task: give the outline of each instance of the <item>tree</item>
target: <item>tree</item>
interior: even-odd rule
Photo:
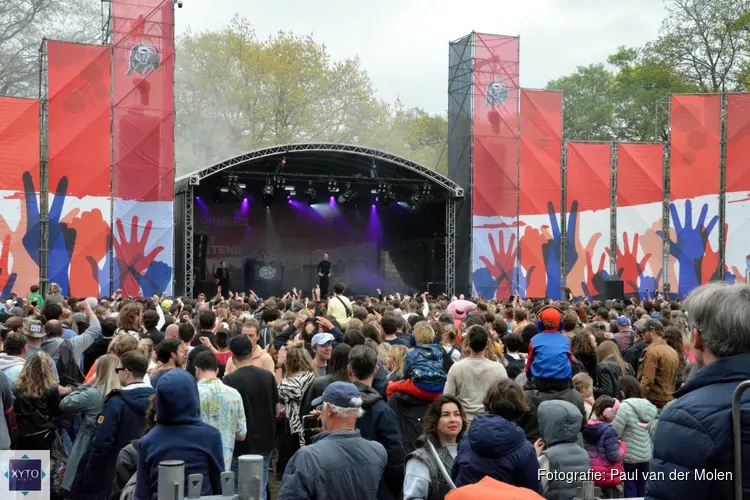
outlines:
[[[610,141],[616,137],[616,126],[613,119],[615,109],[614,96],[615,78],[612,72],[606,69],[603,64],[593,64],[586,67],[581,66],[572,74],[549,82],[546,88],[563,92],[564,106],[564,134],[566,138],[578,140],[597,140]]]
[[[399,103],[389,105],[376,98],[372,83],[356,58],[332,62],[325,46],[314,41],[312,37],[282,32],[261,41],[246,20],[236,16],[228,27],[218,32],[188,33],[178,41],[176,64],[176,143],[178,175],[254,149],[286,143],[319,141],[360,144],[404,156],[431,168],[438,166],[446,172],[447,156],[438,162],[447,137],[447,120],[445,116],[433,115],[418,108],[406,109]]]
[[[679,75],[703,92],[725,92],[743,90],[747,89],[745,80],[750,42],[750,0],[666,0],[668,16],[663,22],[659,38],[654,42],[647,45],[647,50],[654,56],[675,69]]]
[[[63,40],[92,43],[100,39],[101,28],[100,3],[92,0],[3,0],[0,4],[0,95],[10,95],[24,97],[38,97],[39,49],[44,37]]]

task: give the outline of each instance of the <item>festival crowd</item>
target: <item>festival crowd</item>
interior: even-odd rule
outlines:
[[[478,300],[442,296],[377,294],[357,301],[347,295],[344,284],[335,284],[330,297],[316,289],[309,298],[296,291],[280,297],[260,298],[252,292],[194,298],[134,297],[66,298],[53,283],[43,298],[35,285],[26,298],[14,297],[0,304],[0,404],[0,450],[48,450],[51,452],[53,498],[156,500],[159,462],[184,460],[185,475],[202,474],[202,495],[221,494],[220,474],[238,470],[238,456],[263,456],[262,490],[270,500],[269,479],[276,476],[279,500],[575,499],[592,484],[598,498],[729,499],[734,487],[731,412],[733,390],[750,376],[750,286],[713,283],[695,289],[684,302],[655,299],[626,301]],[[742,432],[744,495],[750,490],[750,433]],[[750,411],[742,412],[743,429],[750,428]]]

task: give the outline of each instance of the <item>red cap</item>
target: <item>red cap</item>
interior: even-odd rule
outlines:
[[[562,316],[560,311],[553,307],[549,307],[544,309],[539,312],[538,317],[541,321],[543,325],[551,323],[557,328],[561,321]]]

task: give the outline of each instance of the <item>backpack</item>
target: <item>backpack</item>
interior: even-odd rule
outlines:
[[[78,386],[84,383],[85,378],[76,361],[74,355],[72,343],[68,340],[64,340],[59,347],[59,356],[56,365],[59,377],[59,384],[65,386]]]
[[[431,403],[418,400],[409,395],[402,393],[394,393],[388,402],[396,415],[403,440],[405,454],[407,455],[416,449],[416,441],[424,432],[424,428],[423,419],[427,409]]]
[[[452,347],[450,351],[446,352],[444,348],[441,345],[442,355],[442,360],[443,368],[446,374],[446,375],[455,362],[452,357],[452,353],[455,351],[455,347]]]

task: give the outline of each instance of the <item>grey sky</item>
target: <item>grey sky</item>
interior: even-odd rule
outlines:
[[[447,108],[448,42],[473,31],[521,36],[521,83],[524,87],[541,88],[550,80],[572,72],[579,65],[601,62],[620,45],[640,45],[656,37],[665,12],[661,0],[516,0],[381,0],[374,2],[354,0],[184,0],[185,7],[176,11],[177,34],[182,33],[189,26],[193,31],[214,30],[226,26],[235,14],[247,17],[262,38],[281,30],[313,34],[316,41],[325,43],[334,59],[358,56],[372,80],[380,98],[390,101],[400,98],[406,106],[420,106],[432,112],[442,113]]]

